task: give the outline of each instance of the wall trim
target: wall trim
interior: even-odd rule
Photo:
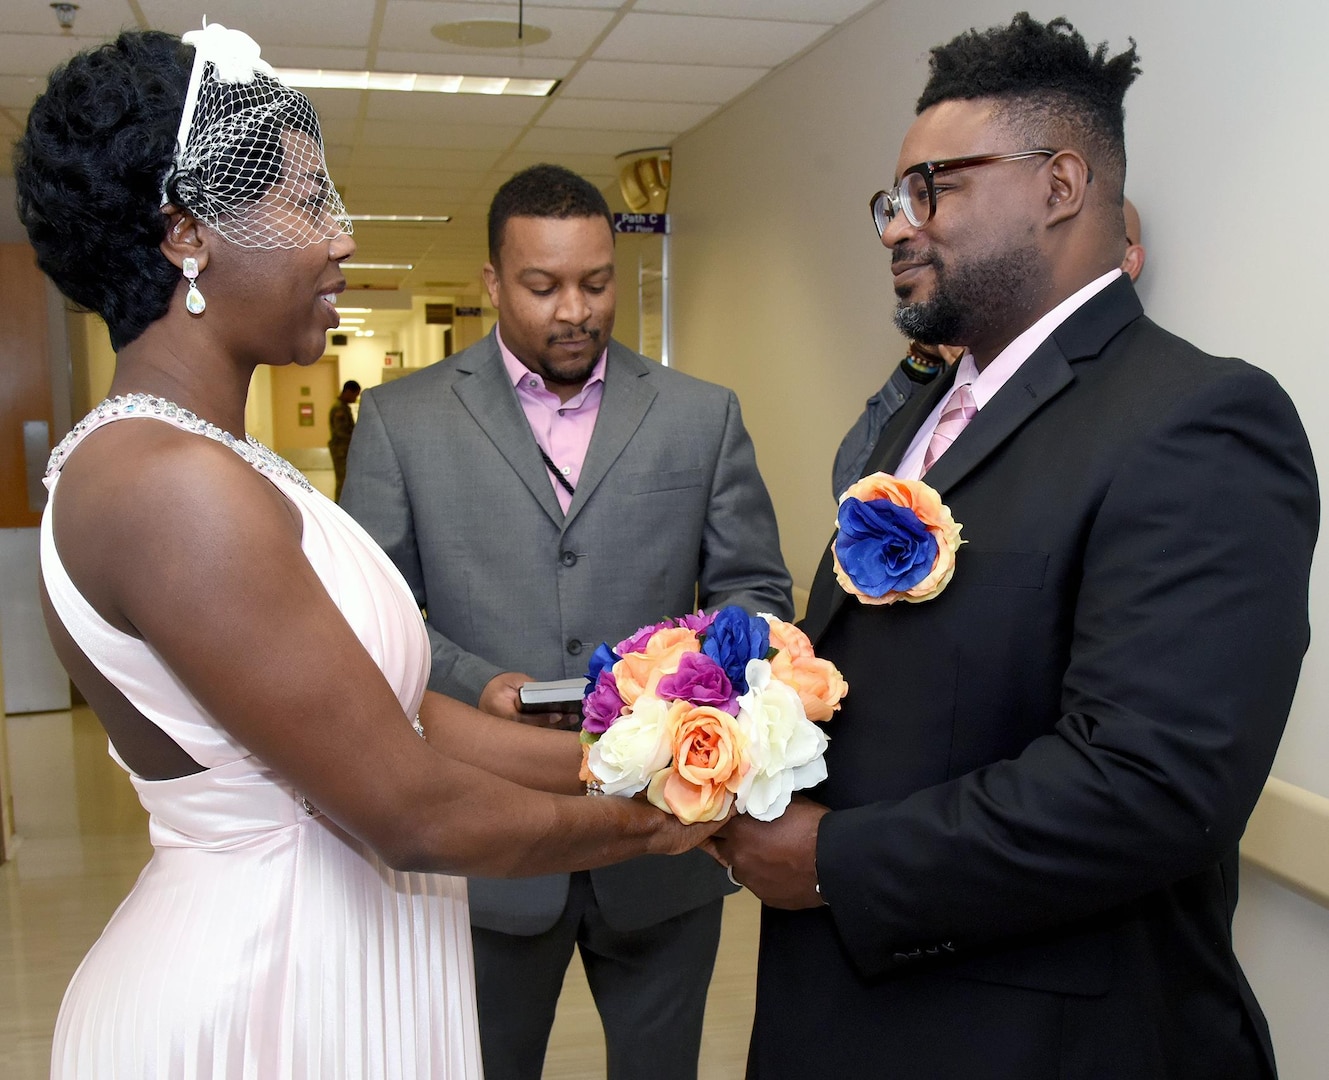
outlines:
[[[1290,889],[1329,908],[1329,798],[1271,776],[1251,817],[1241,843],[1241,856]]]

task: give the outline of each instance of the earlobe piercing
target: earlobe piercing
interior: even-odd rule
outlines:
[[[195,257],[186,257],[183,259],[182,270],[183,275],[189,282],[189,288],[185,300],[186,307],[191,314],[198,315],[203,313],[206,307],[206,300],[198,288],[196,282],[199,272],[197,261]]]

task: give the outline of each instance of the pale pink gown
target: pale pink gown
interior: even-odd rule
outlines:
[[[465,880],[448,876],[394,871],[324,816],[307,811],[302,796],[221,730],[147,644],[108,625],[74,588],[56,553],[49,505],[41,526],[42,573],[56,613],[85,653],[139,710],[206,768],[197,774],[163,782],[129,776],[149,814],[154,856],[72,978],[57,1021],[52,1058],[53,1077],[214,1078],[456,1078],[481,1076]],[[357,524],[280,458],[256,444],[240,442],[160,399],[136,395],[102,404],[54,451],[46,482],[54,505],[62,463],[88,434],[108,422],[150,416],[230,445],[273,483],[302,513],[304,555],[400,699],[402,725],[415,715],[425,689],[431,656],[420,613],[397,570]]]

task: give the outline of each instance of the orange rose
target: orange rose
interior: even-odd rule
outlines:
[[[772,676],[788,686],[798,694],[808,719],[817,722],[828,720],[840,707],[840,701],[847,693],[848,687],[840,671],[830,661],[810,655],[800,655],[790,658],[782,650],[770,661]]]
[[[770,631],[770,644],[782,655],[790,658],[815,655],[811,641],[803,631],[795,625],[768,616]]]
[[[842,588],[865,604],[889,604],[899,600],[916,603],[932,599],[946,587],[954,573],[956,551],[961,544],[960,535],[961,527],[952,517],[949,509],[941,500],[939,493],[922,481],[902,480],[881,471],[859,479],[844,492],[840,501],[851,498],[866,502],[882,499],[911,510],[937,542],[937,554],[929,573],[909,589],[898,592],[892,591],[880,596],[865,595],[857,586],[842,566],[834,544],[832,550],[835,574]]]
[[[671,766],[656,773],[648,786],[647,797],[652,804],[673,814],[685,824],[716,820],[728,814],[736,791],[748,766],[745,759],[746,738],[733,716],[711,706],[693,706],[685,701],[675,701],[670,708],[668,718],[673,759]]]
[[[682,654],[701,651],[695,632],[683,627],[672,627],[659,630],[650,638],[643,651],[625,655],[612,667],[619,695],[629,707],[644,693],[653,693],[661,677],[677,672]]]

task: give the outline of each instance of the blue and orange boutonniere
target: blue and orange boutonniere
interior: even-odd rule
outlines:
[[[953,574],[961,529],[936,491],[921,481],[902,480],[878,471],[857,481],[842,494],[837,515],[838,531],[832,546],[835,574],[843,589],[864,604],[890,604],[900,600],[914,604],[934,598],[947,586]]]

